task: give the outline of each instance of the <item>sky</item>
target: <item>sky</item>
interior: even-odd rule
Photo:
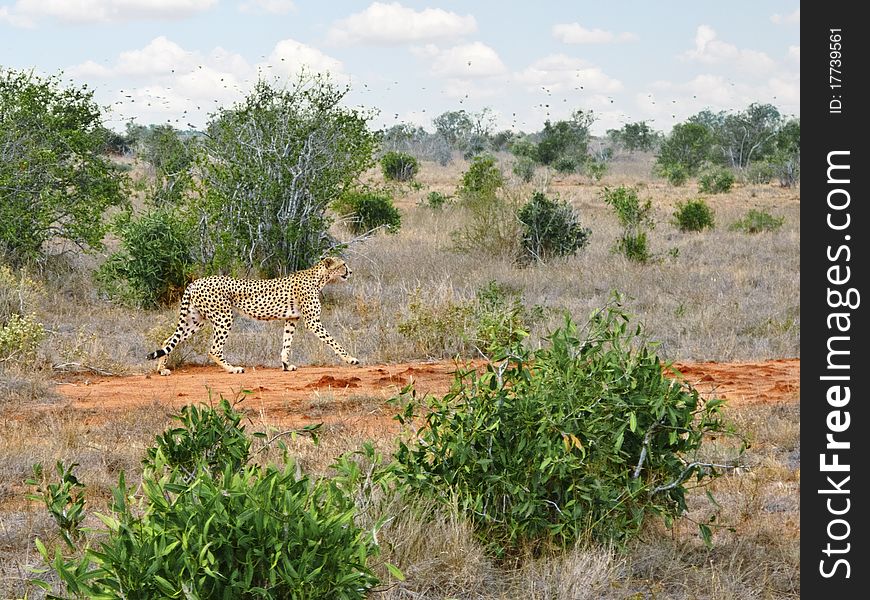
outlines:
[[[800,116],[800,9],[797,0],[727,3],[677,0],[643,1],[457,1],[437,0],[386,2],[323,0],[0,0],[0,68],[33,71],[43,76],[63,72],[64,82],[93,89],[95,101],[107,108],[105,125],[121,132],[130,118],[141,124],[168,123],[181,129],[202,128],[218,107],[229,107],[247,94],[259,77],[280,85],[295,80],[300,68],[329,73],[335,84],[349,87],[345,105],[377,111],[371,122],[375,129],[405,122],[433,131],[432,119],[447,111],[489,112],[497,130],[539,131],[546,120],[563,120],[579,109],[595,113],[594,134],[642,120],[663,132],[701,110],[740,111],[753,102],[774,104],[785,115]]]

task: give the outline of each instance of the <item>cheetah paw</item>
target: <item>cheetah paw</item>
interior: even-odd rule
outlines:
[[[292,372],[297,370],[297,366],[293,364],[289,364],[285,362],[282,363],[283,367],[283,370],[286,371]]]

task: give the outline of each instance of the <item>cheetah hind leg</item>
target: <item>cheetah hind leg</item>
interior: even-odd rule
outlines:
[[[180,319],[175,332],[163,342],[163,347],[154,352],[150,353],[146,358],[151,359],[158,358],[157,371],[161,376],[169,376],[172,371],[166,367],[168,356],[178,344],[186,340],[203,327],[205,321],[202,315],[196,307],[191,306],[184,312]]]
[[[223,348],[232,326],[233,318],[232,309],[213,316],[212,320],[214,332],[213,341],[210,351],[208,354],[209,358],[228,373],[235,374],[244,373],[244,368],[227,363],[223,358]]]

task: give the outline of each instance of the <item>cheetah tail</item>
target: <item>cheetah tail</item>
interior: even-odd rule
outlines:
[[[174,348],[180,340],[181,336],[182,327],[189,311],[190,301],[190,293],[189,288],[184,291],[180,304],[178,324],[174,333],[164,342],[164,346],[146,355],[146,359],[150,360],[154,360],[169,354]]]

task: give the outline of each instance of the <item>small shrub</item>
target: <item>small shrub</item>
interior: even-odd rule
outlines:
[[[723,193],[730,191],[735,181],[734,174],[728,169],[722,167],[718,167],[707,171],[699,177],[699,192],[712,194]]]
[[[585,172],[593,181],[598,182],[603,178],[608,168],[607,162],[603,160],[590,160],[585,163],[584,170]]]
[[[389,151],[381,157],[380,163],[384,177],[388,180],[403,182],[409,181],[413,179],[419,170],[419,165],[417,159],[409,154],[393,151]]]
[[[732,224],[729,229],[733,231],[741,231],[747,233],[757,233],[765,231],[774,231],[780,228],[784,222],[784,217],[775,217],[763,210],[750,209],[745,216]]]
[[[14,315],[23,315],[31,313],[35,310],[37,304],[44,294],[44,290],[41,284],[27,276],[24,272],[15,272],[9,266],[0,264],[0,324],[6,323]]]
[[[512,172],[522,181],[526,183],[530,182],[534,176],[537,164],[535,160],[527,156],[518,156],[514,162],[512,168]]]
[[[543,261],[547,259],[573,255],[588,243],[592,230],[581,226],[578,213],[567,202],[549,200],[542,192],[535,192],[530,200],[518,212],[518,219],[523,226],[521,263],[531,260]]]
[[[473,194],[461,192],[459,208],[464,213],[460,228],[451,232],[453,247],[456,251],[478,255],[488,255],[515,259],[519,255],[521,240],[521,225],[517,219],[517,211],[525,199],[521,195],[523,191],[516,188],[505,188],[500,190],[496,189],[483,193]]]
[[[437,191],[430,191],[427,195],[423,204],[431,209],[440,210],[450,199],[451,197]]]
[[[652,207],[649,198],[644,203],[639,200],[636,188],[628,188],[624,186],[615,189],[605,188],[603,194],[605,203],[612,206],[620,222],[623,226],[623,234],[617,242],[614,251],[624,254],[629,260],[644,263],[650,259],[646,229],[651,229],[654,225],[651,215]]]
[[[534,351],[515,346],[504,361],[488,364],[482,374],[473,368],[458,372],[451,392],[440,398],[430,398],[424,417],[425,423],[410,441],[400,443],[395,455],[395,474],[404,490],[458,506],[473,524],[479,538],[495,555],[515,555],[555,548],[569,548],[579,541],[624,544],[636,535],[650,516],[661,516],[667,523],[685,514],[687,481],[695,483],[721,474],[721,470],[699,457],[704,442],[725,429],[719,417],[719,400],[705,402],[689,384],[666,378],[653,345],[645,341],[641,327],[628,328],[629,316],[615,303],[593,314],[583,332],[569,319],[548,337],[546,346]],[[402,423],[413,423],[416,407],[412,402],[398,418]],[[706,541],[711,533],[705,524],[700,531]]]
[[[644,203],[639,200],[637,188],[621,186],[614,189],[605,187],[603,193],[604,202],[612,207],[622,226],[627,228],[650,227],[654,226],[651,215],[652,209],[651,202],[648,198]]]
[[[463,175],[458,192],[459,196],[465,200],[471,200],[480,197],[494,197],[497,189],[504,185],[504,177],[497,165],[494,156],[475,156],[469,168]]]
[[[368,232],[383,226],[388,232],[393,233],[397,232],[401,225],[401,216],[390,195],[371,191],[354,191],[346,194],[338,201],[333,204],[333,209],[347,219],[347,226],[354,234],[360,234]]]
[[[647,263],[651,256],[648,248],[647,233],[643,231],[635,233],[625,233],[617,242],[616,247],[616,251],[632,261],[640,263]]]
[[[84,486],[73,473],[77,463],[67,466],[60,460],[56,464],[56,471],[59,481],[55,483],[49,482],[43,471],[43,465],[38,463],[32,467],[33,476],[25,482],[35,488],[36,493],[27,495],[29,500],[42,501],[53,518],[59,529],[62,537],[68,547],[75,548],[74,542],[78,541],[83,533],[81,528],[85,515],[84,509],[85,505]]]
[[[558,172],[564,174],[568,174],[576,172],[580,165],[579,161],[573,157],[565,156],[560,156],[553,161],[552,164],[553,168]]]
[[[22,316],[14,312],[5,323],[0,323],[0,362],[12,360],[19,362],[28,362],[35,359],[38,347],[45,337],[46,333],[43,325],[37,321],[33,315]]]
[[[684,202],[678,202],[677,207],[673,215],[673,224],[678,227],[681,232],[694,232],[701,231],[706,228],[714,228],[714,218],[713,211],[703,199],[697,199]]]
[[[95,279],[100,290],[111,299],[129,305],[147,307],[171,304],[177,301],[193,274],[193,260],[191,252],[193,238],[191,229],[179,214],[171,207],[161,207],[135,218],[126,212],[113,224],[121,242],[121,250],[110,255],[106,261],[95,273]]]
[[[544,308],[537,304],[531,308],[524,306],[522,294],[492,280],[477,291],[473,310],[474,336],[472,341],[476,347],[491,355],[515,346],[528,336],[530,327],[543,319]]]
[[[657,167],[656,171],[659,175],[666,179],[672,186],[679,187],[685,184],[689,176],[689,170],[680,164],[675,163]]]

